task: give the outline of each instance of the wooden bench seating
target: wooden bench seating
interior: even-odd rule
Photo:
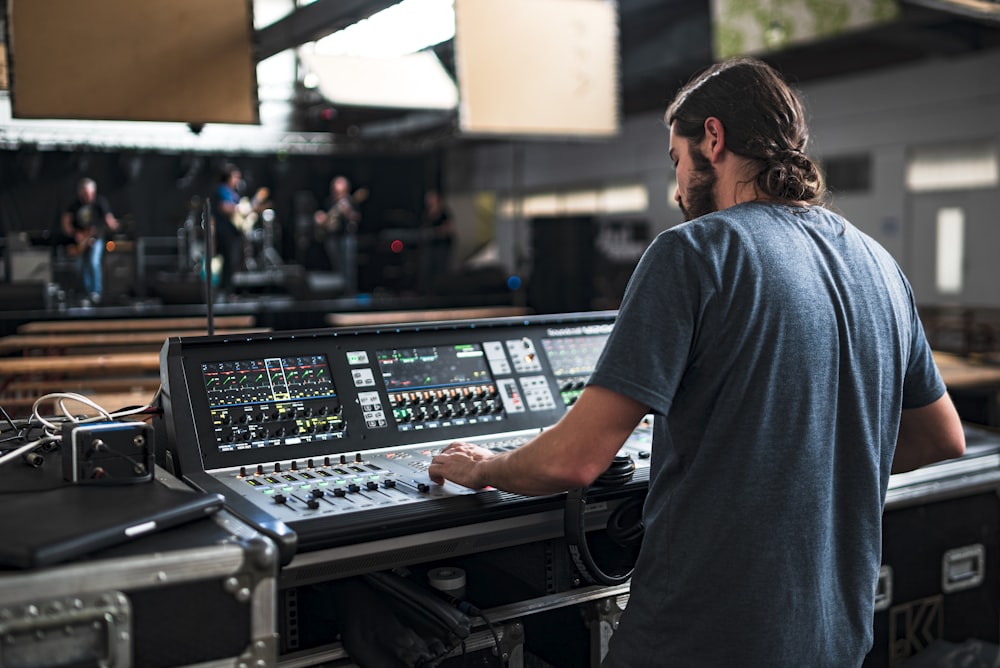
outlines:
[[[133,392],[111,392],[92,394],[78,392],[109,412],[114,413],[123,409],[148,406],[156,392],[135,391]],[[36,396],[19,396],[4,398],[2,404],[5,410],[14,418],[27,417],[31,412],[39,397],[45,396],[47,393]],[[39,404],[39,412],[44,415],[56,415],[58,397],[53,395],[48,397]],[[79,410],[93,416],[95,412],[91,407],[75,402],[68,402],[71,412]]]
[[[492,306],[490,307],[470,307],[430,310],[388,311],[329,313],[325,319],[327,324],[337,327],[350,327],[374,325],[386,325],[416,322],[459,320],[501,317],[522,316],[531,314],[532,310],[524,307],[510,306]]]
[[[22,324],[17,329],[17,334],[54,334],[63,333],[96,332],[100,333],[121,332],[186,330],[189,335],[204,334],[207,330],[207,323],[205,317],[193,317],[116,319],[69,320],[51,321],[35,321]],[[251,315],[226,315],[213,318],[213,325],[216,330],[223,329],[234,330],[255,327],[255,318]]]
[[[966,357],[951,353],[935,351],[934,358],[943,380],[960,415],[964,420],[992,426],[1000,426],[1000,364],[995,364],[983,359]]]
[[[957,354],[935,351],[934,359],[938,367],[946,386],[951,390],[973,389],[980,388],[995,388],[1000,392],[1000,365],[961,356]]]
[[[148,350],[159,350],[167,338],[174,337],[199,335],[204,333],[193,330],[139,330],[134,332],[91,333],[85,332],[18,334],[0,338],[0,355],[19,353],[24,355],[39,354],[51,355],[80,353],[99,348],[103,353]],[[241,328],[233,329],[215,330],[215,334],[222,335],[228,334],[270,331],[267,329]]]
[[[1000,309],[991,307],[950,306],[922,305],[918,309],[927,337],[932,347],[936,350],[956,353],[962,355],[1000,353]]]
[[[38,398],[51,393],[73,393],[83,395],[109,411],[128,407],[148,405],[153,399],[159,386],[159,352],[167,338],[178,336],[199,336],[207,333],[205,318],[199,317],[185,318],[146,318],[111,320],[32,321],[19,327],[16,334],[0,339],[0,405],[14,417],[27,417]],[[214,318],[214,334],[223,335],[270,331],[253,327],[255,317],[238,315]],[[41,407],[50,412],[56,407],[56,399],[48,399]],[[70,410],[94,411],[81,405]]]
[[[54,392],[73,392],[86,396],[108,410],[116,410],[126,405],[146,405],[152,399],[159,384],[159,353],[155,351],[124,353],[12,357],[0,358],[0,404],[14,417],[27,417],[37,397]]]
[[[17,357],[0,359],[0,378],[5,379],[4,384],[13,378],[30,376],[105,377],[115,374],[121,375],[159,372],[159,352],[135,352],[128,353],[46,356]]]
[[[102,378],[72,378],[50,379],[14,380],[6,384],[5,388],[6,394],[15,396],[38,395],[54,392],[73,392],[85,394],[102,393],[143,392],[147,391],[151,394],[159,387],[160,381],[159,376],[118,376]]]

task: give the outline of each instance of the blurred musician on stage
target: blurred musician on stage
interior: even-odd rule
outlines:
[[[432,292],[440,286],[443,278],[447,277],[450,267],[452,250],[454,243],[454,226],[452,214],[449,208],[444,202],[440,193],[435,190],[428,190],[425,195],[425,207],[421,217],[421,250],[420,281],[422,289],[427,292]]]
[[[357,233],[360,225],[361,217],[358,205],[366,196],[366,191],[362,189],[352,194],[350,181],[346,176],[338,175],[332,179],[330,186],[330,194],[327,198],[322,209],[316,211],[314,215],[316,238],[323,243],[332,270],[342,274],[345,279],[345,291],[351,293],[356,291],[357,281],[356,253],[357,249]]]
[[[252,226],[257,213],[263,209],[268,194],[267,189],[262,188],[251,198],[241,198],[242,175],[238,167],[231,163],[226,163],[220,174],[220,178],[212,199],[212,206],[215,234],[215,253],[222,256],[223,262],[218,285],[220,294],[226,295],[232,292],[233,274],[243,266],[244,260],[246,235],[249,231],[246,227]]]
[[[98,194],[96,182],[90,178],[84,178],[79,181],[75,198],[62,215],[61,222],[62,232],[73,241],[67,248],[67,253],[76,260],[83,287],[85,303],[99,304],[103,295],[102,274],[102,264],[104,249],[104,235],[106,230],[113,232],[119,230],[119,224],[114,215],[106,198]]]

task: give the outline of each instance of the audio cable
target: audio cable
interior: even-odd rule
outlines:
[[[430,590],[460,612],[468,617],[477,617],[481,619],[489,631],[494,642],[495,654],[499,668],[504,668],[503,651],[500,636],[493,621],[479,608],[464,598],[458,598],[445,590],[432,586]],[[404,567],[398,567],[391,572],[403,579],[409,580],[410,576],[409,568]],[[466,640],[462,639],[461,643],[463,663],[467,662],[466,645]]]
[[[605,533],[610,540],[622,548],[624,560],[631,561],[626,565],[620,565],[615,569],[605,568],[598,563],[588,542],[585,520],[587,509],[587,494],[590,488],[578,488],[568,491],[564,513],[564,534],[571,559],[584,580],[592,583],[612,586],[623,584],[631,577],[634,566],[634,556],[638,551],[644,532],[642,520],[643,497],[628,500],[620,504],[608,518]],[[624,485],[632,479],[635,471],[635,463],[629,455],[615,457],[610,467],[596,479],[591,487],[604,488]]]
[[[499,668],[504,668],[503,653],[502,644],[495,625],[483,611],[468,601],[455,598],[445,593],[441,592],[444,597],[457,609],[467,615],[480,618],[484,622],[492,636],[495,648],[495,654]],[[463,657],[465,653],[465,641],[462,641]]]
[[[0,414],[12,433],[0,440],[0,450],[6,444],[12,442],[21,444],[0,456],[0,466],[21,456],[28,465],[37,468],[42,464],[44,456],[35,452],[38,448],[54,447],[62,442],[62,426],[67,423],[78,424],[89,424],[114,420],[124,417],[151,414],[159,411],[158,401],[162,392],[162,385],[147,405],[133,408],[127,408],[116,411],[109,411],[84,395],[76,393],[61,392],[45,394],[37,398],[32,406],[31,415],[27,420],[13,420],[1,405]],[[68,402],[75,402],[94,410],[97,415],[77,415],[69,409]],[[40,411],[44,403],[54,399],[58,414],[51,416],[43,416]],[[42,429],[42,435],[34,440],[24,443],[33,429]],[[124,457],[135,465],[139,464],[121,453],[112,452],[120,457]]]

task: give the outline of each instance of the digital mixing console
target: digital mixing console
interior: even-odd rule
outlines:
[[[563,502],[559,497],[526,498],[493,490],[472,491],[451,483],[439,486],[430,481],[426,471],[434,454],[453,440],[471,441],[497,451],[515,448],[558,421],[581,393],[612,329],[614,312],[410,324],[399,326],[168,339],[161,354],[167,468],[200,489],[222,493],[233,512],[278,540],[285,561],[300,552],[556,508]],[[637,472],[630,485],[643,487],[648,480],[649,424],[637,430],[621,452],[635,460]]]

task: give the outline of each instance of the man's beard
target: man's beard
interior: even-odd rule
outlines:
[[[693,167],[687,190],[687,198],[680,201],[680,207],[687,221],[718,210],[714,189],[717,179],[717,175],[709,159],[692,147],[689,152]]]

